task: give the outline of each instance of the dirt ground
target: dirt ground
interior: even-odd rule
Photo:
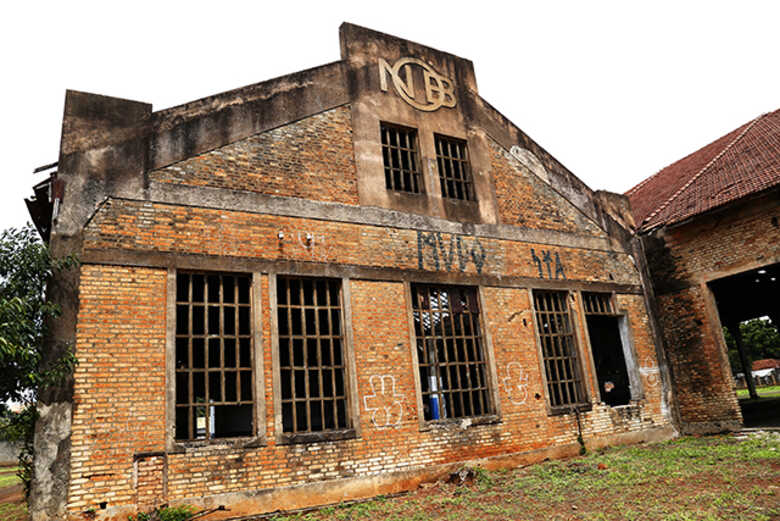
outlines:
[[[459,521],[467,520],[588,521],[628,520],[645,521],[780,521],[780,433],[758,433],[683,438],[660,444],[616,448],[590,453],[583,457],[562,461],[551,461],[523,468],[496,472],[474,469],[472,481],[462,484],[442,482],[424,486],[407,495],[344,506],[332,506],[311,512],[275,517],[273,521],[395,520],[436,520]]]

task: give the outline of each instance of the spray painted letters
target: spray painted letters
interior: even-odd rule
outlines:
[[[448,240],[439,232],[429,232],[417,231],[418,268],[422,270],[432,265],[436,271],[443,269],[447,271],[457,270],[465,273],[468,264],[473,263],[477,273],[481,275],[487,256],[486,251],[476,236],[449,235]]]
[[[545,272],[548,279],[553,279],[557,280],[560,278],[566,280],[566,277],[563,264],[561,262],[558,252],[554,252],[554,258],[551,251],[544,250],[540,250],[541,257],[537,256],[535,251],[532,247],[531,252],[532,261],[536,264],[540,278],[545,278]]]

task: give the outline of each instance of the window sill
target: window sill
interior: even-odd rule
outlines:
[[[284,433],[278,436],[278,444],[300,444],[313,443],[328,442],[358,438],[355,429],[347,429],[349,430],[329,431],[295,434]]]
[[[171,449],[168,453],[180,453],[191,452],[195,450],[212,450],[237,449],[249,449],[262,447],[266,446],[266,441],[264,436],[259,436],[255,437],[221,438],[202,440],[192,440],[188,441],[178,440],[173,440],[171,444]]]
[[[497,415],[485,415],[487,416],[444,419],[442,420],[434,420],[426,421],[421,424],[420,431],[425,431],[438,430],[465,429],[476,426],[501,423],[501,418]]]
[[[575,410],[581,412],[587,412],[591,411],[593,406],[590,402],[586,404],[582,404],[570,406],[558,407],[550,409],[549,416],[559,416],[563,415],[574,414]]]

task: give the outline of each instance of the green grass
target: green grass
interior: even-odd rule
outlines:
[[[11,486],[17,484],[21,482],[17,475],[18,468],[14,467],[0,467],[0,488]]]
[[[756,389],[759,397],[771,395],[775,395],[776,396],[780,395],[780,385],[776,385],[774,386],[760,387]],[[749,393],[748,389],[739,389],[736,391],[738,399],[749,399]]]
[[[477,470],[473,485],[459,486],[442,483],[402,496],[343,506],[334,506],[304,514],[276,517],[276,521],[318,521],[378,519],[385,521],[428,520],[563,520],[602,521],[621,520],[664,521],[769,521],[780,517],[780,434],[753,435],[743,441],[727,435],[698,438],[683,438],[659,444],[622,447],[593,452],[576,459],[551,461],[525,468],[499,471]]]

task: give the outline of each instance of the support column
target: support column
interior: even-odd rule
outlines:
[[[745,378],[751,399],[758,399],[754,381],[752,375],[752,362],[749,355],[744,347],[740,329],[739,322],[729,324],[728,329],[735,340]]]

